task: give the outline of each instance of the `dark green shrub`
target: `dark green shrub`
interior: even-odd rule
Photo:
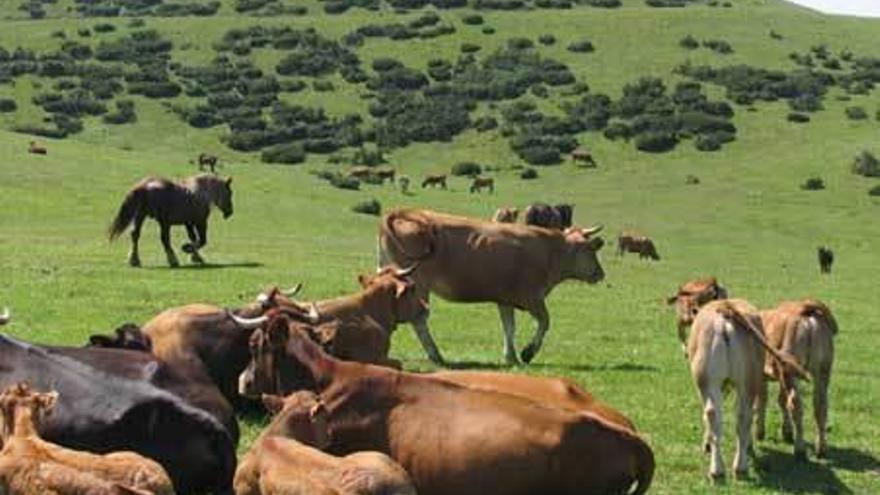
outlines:
[[[350,190],[360,190],[360,181],[354,177],[344,176],[340,174],[335,174],[329,181],[332,186],[339,189]]]
[[[592,43],[588,40],[582,40],[580,41],[574,42],[568,45],[567,48],[568,51],[578,53],[589,53],[594,51],[595,49]]]
[[[548,46],[555,44],[557,40],[555,36],[551,34],[543,34],[545,35],[541,35],[538,39],[541,44]]]
[[[708,135],[699,135],[695,141],[695,145],[696,149],[706,152],[716,151],[721,149],[722,145],[721,140],[717,138],[713,133]]]
[[[538,178],[538,173],[536,169],[529,167],[521,171],[520,178],[524,180],[533,180]]]
[[[135,110],[134,102],[130,100],[118,100],[116,103],[117,111],[107,114],[102,117],[103,122],[110,124],[118,125],[136,122],[137,118]]]
[[[851,120],[864,120],[868,118],[868,114],[862,107],[858,106],[852,106],[845,109],[846,116]]]
[[[880,196],[880,185],[878,185],[871,188],[868,193],[871,196]]]
[[[374,60],[372,64],[373,71],[381,72],[404,67],[402,63],[395,59],[385,57],[381,57]]]
[[[90,37],[91,35],[91,30],[87,28],[82,28],[77,31],[78,36],[83,37]]]
[[[702,44],[703,46],[721,54],[728,54],[733,53],[733,49],[731,45],[727,42],[723,40],[705,40]]]
[[[12,99],[0,98],[0,113],[11,113],[17,111],[17,106],[16,102]]]
[[[488,116],[484,116],[477,118],[474,122],[474,128],[479,132],[486,132],[494,129],[498,127],[498,122],[494,117]]]
[[[825,185],[823,179],[816,177],[811,177],[801,184],[800,188],[804,190],[810,190],[812,191],[825,189]]]
[[[547,87],[541,84],[535,84],[530,87],[530,92],[535,96],[541,98],[545,98],[549,97],[549,91]]]
[[[146,23],[143,19],[139,18],[132,18],[128,25],[131,28],[139,28],[144,27]]]
[[[477,52],[481,50],[481,46],[475,44],[469,43],[465,43],[461,45],[460,49],[462,53],[473,53]]]
[[[683,38],[679,41],[679,45],[684,48],[689,49],[696,49],[699,47],[699,43],[692,35],[688,34]]]
[[[852,167],[852,171],[853,173],[867,177],[880,177],[880,161],[871,152],[864,150],[855,158]]]
[[[306,157],[306,153],[301,143],[286,143],[272,146],[262,151],[261,156],[261,161],[268,163],[295,164],[302,163]]]
[[[289,92],[293,93],[301,91],[305,89],[307,85],[304,81],[297,79],[284,79],[280,81],[279,86],[280,91],[285,92]]]
[[[107,33],[115,31],[116,27],[112,24],[108,23],[98,23],[93,28],[96,33]]]
[[[612,141],[622,139],[628,141],[632,136],[632,129],[627,125],[621,122],[614,122],[607,127],[603,132],[604,137]]]
[[[815,112],[824,109],[821,100],[818,96],[811,94],[807,94],[805,95],[798,96],[793,99],[789,100],[789,105],[792,110],[799,112]]]
[[[371,200],[360,202],[356,204],[351,208],[353,212],[377,216],[381,215],[381,205],[379,201],[375,199],[371,199]]]
[[[606,8],[617,8],[622,5],[620,0],[586,0],[585,4],[586,3],[593,7]]]
[[[482,168],[479,164],[472,162],[461,162],[454,165],[451,170],[451,175],[456,176],[465,176],[474,177],[480,175],[482,172]]]
[[[678,141],[674,133],[659,131],[652,131],[637,135],[635,139],[635,147],[641,151],[658,153],[672,150],[676,145]]]
[[[801,113],[792,112],[788,114],[787,119],[788,121],[796,123],[806,123],[811,121],[809,115]]]
[[[465,15],[462,19],[462,23],[469,25],[481,25],[485,22],[482,16],[478,14],[471,14]]]
[[[511,38],[507,41],[507,45],[511,48],[515,50],[526,50],[534,47],[534,42],[527,38],[519,37]]]
[[[324,80],[317,80],[313,82],[313,89],[318,92],[331,92],[335,90],[334,84],[330,81]]]
[[[380,150],[375,150],[367,149],[362,147],[355,152],[352,160],[354,164],[363,166],[374,167],[387,162],[382,151]]]
[[[488,26],[486,26],[482,28],[482,32],[483,34],[490,35],[495,34],[496,30],[494,27]]]

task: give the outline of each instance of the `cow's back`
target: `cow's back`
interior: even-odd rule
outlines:
[[[757,310],[745,300],[736,299],[710,302],[701,308],[694,320],[687,345],[692,374],[700,387],[712,383],[718,385],[728,380],[756,387],[763,367],[764,351],[759,341],[752,335],[750,329],[745,329],[724,316],[732,308],[749,321],[760,332],[763,327],[760,316]]]
[[[773,309],[762,311],[761,314],[768,342],[772,347],[794,356],[798,362],[815,374],[821,370],[829,370],[832,364],[834,351],[833,336],[836,332],[836,320],[825,305],[811,301],[789,301],[782,303]]]

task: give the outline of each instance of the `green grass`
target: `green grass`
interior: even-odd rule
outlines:
[[[125,321],[143,322],[164,308],[197,301],[235,307],[268,286],[305,282],[305,298],[328,297],[356,290],[356,273],[374,269],[376,218],[350,212],[351,205],[375,196],[387,207],[410,204],[487,218],[500,205],[524,206],[533,200],[574,201],[579,223],[604,222],[609,239],[625,228],[642,231],[654,239],[664,261],[650,263],[602,252],[607,281],[597,286],[564,283],[548,298],[553,324],[542,351],[526,373],[570,376],[633,419],[655,450],[658,466],[652,493],[880,493],[880,409],[880,381],[875,349],[880,345],[877,281],[880,276],[880,200],[866,194],[878,182],[850,174],[849,163],[862,148],[879,152],[877,121],[847,121],[843,108],[860,104],[873,116],[880,104],[880,92],[838,103],[836,88],[806,126],[787,123],[784,103],[758,105],[754,114],[737,107],[738,138],[718,153],[697,153],[688,142],[669,154],[649,155],[589,133],[581,137],[599,161],[599,169],[578,169],[571,164],[539,169],[540,179],[523,182],[509,166],[519,162],[498,134],[467,132],[450,143],[418,144],[392,153],[391,165],[416,179],[466,160],[498,166],[495,195],[469,195],[465,179],[452,178],[449,192],[413,188],[415,195],[405,197],[390,186],[364,186],[360,193],[333,189],[306,172],[329,166],[315,154],[305,166],[263,166],[255,155],[234,154],[217,140],[223,132],[191,130],[155,102],[137,98],[139,123],[111,128],[90,119],[85,132],[62,142],[47,140],[48,157],[25,154],[31,137],[0,131],[0,303],[13,309],[14,321],[5,331],[38,342],[80,345],[91,332],[108,330]],[[732,293],[765,308],[783,299],[811,296],[826,300],[838,316],[837,359],[831,385],[830,459],[799,466],[778,436],[779,414],[774,406],[768,415],[769,439],[758,446],[759,469],[751,479],[712,489],[704,479],[706,460],[700,452],[701,426],[699,401],[675,337],[672,313],[663,300],[684,280],[704,274],[716,274]],[[557,45],[538,49],[566,63],[593,88],[617,96],[623,83],[649,73],[673,82],[672,68],[689,57],[695,62],[734,63],[790,68],[787,53],[817,44],[878,56],[878,21],[824,17],[775,1],[738,2],[734,9],[648,9],[633,0],[620,10],[586,9],[482,14],[498,32],[490,37],[460,22],[462,10],[439,13],[459,31],[429,42],[369,41],[357,52],[364,62],[390,55],[421,69],[433,56],[455,57],[462,42],[480,43],[484,53],[513,36],[557,35]],[[108,245],[105,230],[128,186],[145,175],[185,176],[195,170],[187,161],[202,151],[216,151],[224,161],[221,173],[234,175],[235,215],[225,222],[216,214],[209,224],[208,268],[169,270],[159,245],[156,224],[148,223],[141,241],[142,270],[126,267],[127,235]],[[367,22],[392,22],[399,15],[355,10],[340,17],[323,15],[316,3],[308,2],[312,16],[275,20],[235,17],[227,4],[216,18],[147,19],[148,25],[193,48],[173,54],[176,60],[201,63],[211,58],[210,44],[229,28],[269,22],[315,27],[329,36],[339,36]],[[492,305],[460,305],[433,300],[432,330],[447,360],[502,365],[500,322]],[[100,21],[57,18],[42,21],[0,20],[0,45],[46,49],[59,43],[49,33],[62,28],[73,39],[77,29]],[[366,109],[355,88],[337,83],[337,92],[295,94],[291,100],[324,105],[333,115]],[[0,97],[13,94],[22,107],[18,113],[0,117],[1,126],[39,121],[42,113],[29,103],[33,85],[20,81],[13,87],[0,85]],[[410,328],[399,328],[391,352],[410,369],[431,369]],[[678,48],[678,40],[687,34],[730,41],[737,53],[727,56]],[[818,244],[832,245],[838,258],[832,277],[819,276],[814,250]],[[598,50],[592,54],[570,54],[564,46],[580,38],[590,38]],[[726,462],[732,461],[733,416],[730,401],[725,416]],[[797,186],[811,176],[823,177],[827,190],[804,192]],[[250,418],[244,422],[243,450],[262,425]],[[531,319],[520,313],[520,346],[531,336]],[[558,108],[559,97],[540,103],[548,112]],[[110,21],[121,28],[109,37],[125,34],[125,19]],[[782,42],[769,39],[770,28],[787,36]],[[701,185],[685,185],[688,173],[700,177]],[[807,416],[808,440],[814,439],[812,418]],[[174,245],[179,247],[185,234],[176,230]],[[2,1],[4,14],[18,4]],[[272,56],[260,62],[271,69]]]

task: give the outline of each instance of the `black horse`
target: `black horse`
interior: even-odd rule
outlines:
[[[193,263],[205,263],[197,251],[207,244],[207,221],[212,203],[221,210],[225,219],[233,214],[231,178],[224,179],[213,175],[203,174],[188,178],[176,183],[164,178],[146,178],[137,183],[127,194],[109,230],[109,236],[111,241],[124,232],[129,225],[133,225],[131,236],[132,245],[128,260],[131,266],[140,266],[138,243],[143,222],[148,217],[154,218],[160,225],[161,240],[170,266],[175,267],[179,266],[178,260],[170,244],[170,229],[172,225],[185,225],[191,242],[182,246],[183,251],[189,253]]]

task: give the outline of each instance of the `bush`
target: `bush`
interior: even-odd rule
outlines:
[[[495,33],[496,31],[494,27],[488,26],[486,26],[482,28],[482,33],[487,35],[491,35]]]
[[[99,33],[107,33],[115,31],[116,27],[112,24],[108,23],[102,23],[94,25],[94,32]]]
[[[538,178],[538,171],[533,168],[529,167],[524,169],[520,174],[520,178],[524,180],[532,180]]]
[[[567,50],[572,52],[579,53],[589,53],[595,51],[593,44],[588,40],[583,40],[575,42],[568,45]]]
[[[868,193],[871,196],[880,196],[880,185],[877,185],[870,189]]]
[[[484,116],[477,118],[474,122],[474,128],[479,132],[486,132],[497,128],[498,124],[497,120],[493,117],[489,116]]]
[[[480,175],[482,172],[482,168],[479,164],[471,162],[461,162],[454,165],[451,170],[451,175],[456,176],[467,176],[474,177]]]
[[[865,150],[855,158],[852,167],[852,171],[853,173],[867,177],[880,177],[880,161],[869,151]]]
[[[334,84],[330,81],[324,80],[317,80],[313,82],[313,89],[317,92],[331,92],[335,90]]]
[[[264,150],[261,154],[261,161],[268,163],[295,164],[302,163],[306,157],[306,153],[301,143],[285,143],[272,146]]]
[[[0,98],[0,113],[9,113],[17,111],[17,106],[16,102],[12,99]]]
[[[868,114],[862,107],[858,106],[852,106],[845,109],[846,116],[851,120],[864,120],[868,118]]]
[[[641,151],[658,153],[672,150],[676,145],[678,141],[674,133],[659,131],[652,131],[640,134],[635,139],[635,147]]]
[[[462,20],[463,23],[469,25],[481,25],[485,22],[482,16],[478,14],[471,14],[463,17]]]
[[[700,151],[708,152],[721,150],[722,145],[722,141],[713,134],[707,135],[699,135],[695,142],[695,147]]]
[[[800,187],[804,190],[810,190],[812,191],[817,190],[821,190],[825,189],[825,185],[823,180],[818,177],[811,177],[806,180]]]
[[[350,190],[359,190],[360,186],[360,181],[354,177],[344,176],[340,174],[335,174],[329,179],[329,183],[334,187],[339,189]]]
[[[373,70],[377,72],[382,72],[400,68],[404,67],[402,63],[396,59],[384,57],[381,57],[374,60],[372,64]]]
[[[371,200],[360,202],[356,204],[351,208],[353,212],[377,216],[381,215],[381,205],[379,201],[375,199],[371,199]]]
[[[593,7],[606,8],[617,8],[622,5],[620,0],[586,0],[586,3]]]
[[[679,45],[684,48],[693,50],[699,48],[699,42],[691,35],[689,34],[683,38],[679,41]]]
[[[481,50],[481,46],[475,44],[469,43],[466,43],[462,44],[460,49],[462,53],[473,53],[477,52]]]
[[[796,123],[806,123],[811,121],[809,115],[801,113],[792,112],[788,114],[787,119],[788,121]]]
[[[723,40],[706,40],[702,43],[704,47],[706,47],[718,53],[723,54],[728,54],[733,53],[733,49],[731,45],[727,42]]]
[[[545,35],[541,35],[538,39],[541,44],[549,46],[555,44],[557,40],[555,36],[551,34],[543,34]]]
[[[606,139],[614,141],[619,139],[628,140],[633,136],[632,130],[629,126],[621,122],[614,122],[605,129],[603,133]]]

